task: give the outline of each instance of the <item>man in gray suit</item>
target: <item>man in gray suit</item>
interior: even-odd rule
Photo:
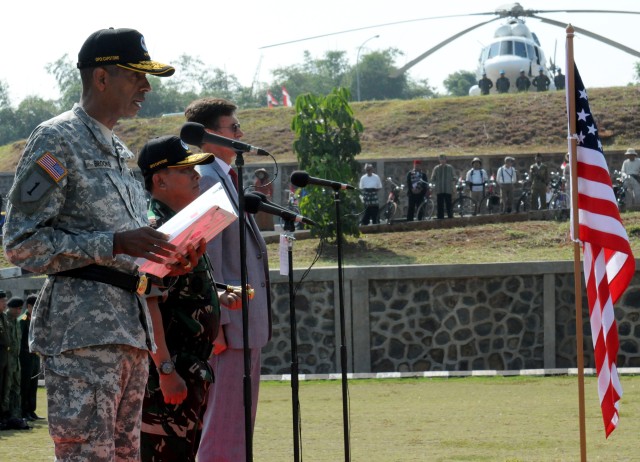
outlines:
[[[244,359],[242,320],[242,310],[229,310],[222,305],[221,310],[221,330],[217,337],[213,356],[210,362],[215,374],[215,381],[209,389],[208,403],[203,422],[203,433],[198,455],[198,462],[246,461],[245,427],[243,393]],[[260,376],[260,353],[271,337],[271,313],[267,250],[253,216],[246,214],[246,258],[247,282],[255,291],[254,297],[248,303],[248,335],[250,352],[252,395],[252,433],[256,414]],[[235,113],[237,107],[232,103],[223,99],[205,98],[192,102],[184,112],[188,121],[202,124],[207,132],[229,138],[240,139],[243,133]],[[211,260],[216,280],[235,287],[241,284],[240,237],[238,219],[207,244],[207,253]],[[222,183],[236,211],[238,207],[238,194],[234,184],[237,180],[236,173],[231,166],[237,156],[234,150],[204,142],[200,148],[217,156],[212,164],[197,166],[201,176],[200,185],[202,193],[217,183]]]

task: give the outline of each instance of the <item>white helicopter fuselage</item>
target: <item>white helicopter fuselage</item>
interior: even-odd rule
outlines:
[[[477,80],[481,80],[483,73],[492,81],[493,87],[489,93],[497,93],[496,82],[500,75],[503,70],[510,83],[509,92],[516,92],[516,81],[522,69],[532,82],[534,77],[538,75],[540,68],[551,81],[550,90],[555,88],[553,77],[548,68],[545,56],[537,38],[520,19],[511,19],[506,23],[499,27],[494,34],[494,40],[490,45],[483,48],[480,55],[476,71]],[[468,91],[470,95],[481,94],[477,84]],[[528,91],[536,91],[533,85]]]

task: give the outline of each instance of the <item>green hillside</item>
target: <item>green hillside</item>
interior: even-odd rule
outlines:
[[[362,137],[362,158],[377,158],[425,156],[434,155],[442,152],[452,156],[458,155],[504,153],[561,152],[567,150],[566,132],[565,97],[564,92],[493,95],[482,97],[446,97],[430,100],[399,100],[352,103],[355,114],[365,127]],[[589,90],[590,101],[606,151],[621,150],[640,144],[640,88],[635,86],[599,88]],[[239,110],[239,115],[245,134],[245,141],[268,150],[280,161],[294,161],[295,157],[291,148],[294,136],[290,129],[294,108]],[[121,121],[115,130],[135,153],[149,138],[170,133],[178,134],[184,120],[181,115],[152,119],[135,118]],[[24,141],[0,147],[0,171],[13,171]],[[256,160],[248,156],[248,163]]]

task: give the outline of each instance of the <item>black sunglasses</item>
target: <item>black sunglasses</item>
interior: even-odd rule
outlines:
[[[234,123],[229,126],[225,127],[218,127],[218,129],[228,128],[231,129],[234,134],[237,133],[241,126],[241,124],[239,123]]]

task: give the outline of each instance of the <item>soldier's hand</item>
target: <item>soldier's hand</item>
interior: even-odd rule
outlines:
[[[114,233],[113,244],[113,254],[126,254],[135,257],[140,257],[145,258],[156,263],[163,263],[165,258],[173,256],[176,250],[174,245],[168,242],[168,236],[148,226],[132,230]]]
[[[176,371],[166,375],[160,373],[159,377],[160,387],[166,404],[172,404],[177,405],[182,403],[187,398],[187,387],[185,382]]]
[[[222,305],[231,310],[236,310],[242,308],[242,296],[240,291],[235,291],[231,292],[227,291],[219,292],[219,300]]]
[[[198,243],[196,248],[192,245],[187,245],[187,255],[175,254],[176,262],[171,264],[167,264],[166,266],[170,271],[168,275],[171,276],[180,276],[191,272],[195,266],[197,266],[199,260],[206,250],[206,241],[203,237]]]

